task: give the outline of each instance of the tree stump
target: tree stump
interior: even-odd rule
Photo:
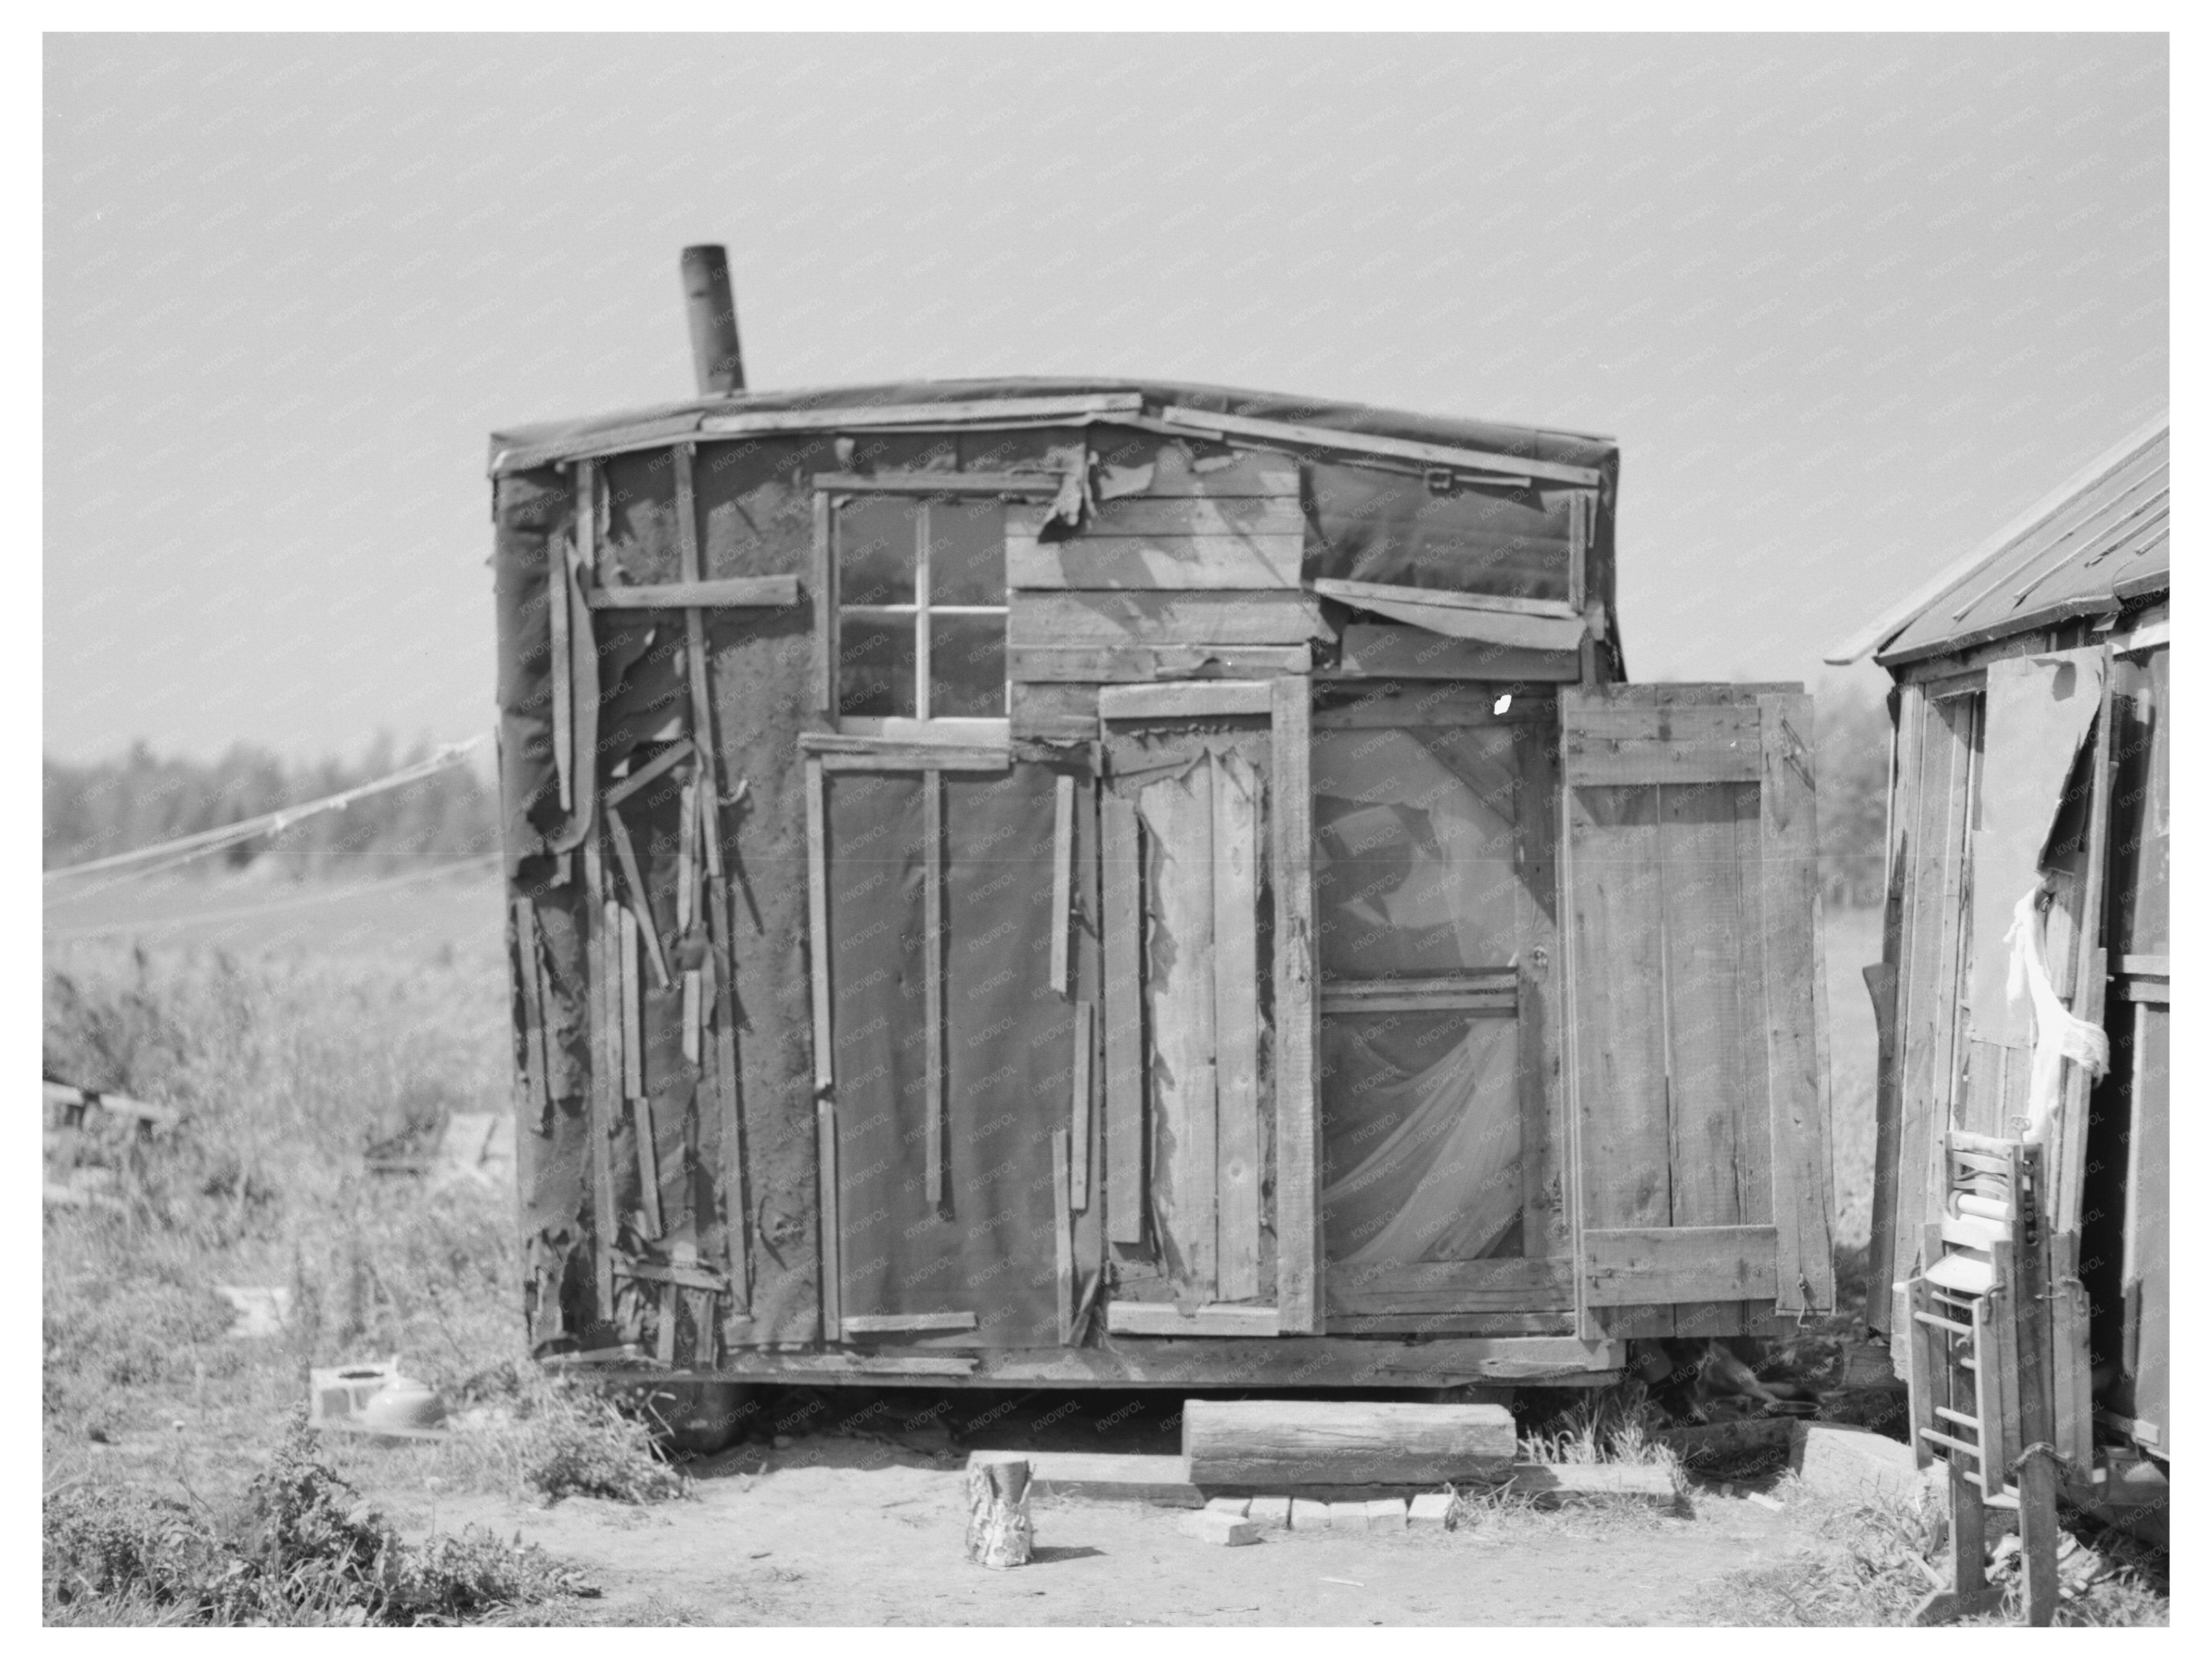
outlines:
[[[970,1462],[966,1475],[969,1512],[965,1544],[966,1559],[988,1568],[1004,1570],[1030,1562],[1034,1534],[1027,1503],[1031,1471],[1025,1457],[1006,1455]]]

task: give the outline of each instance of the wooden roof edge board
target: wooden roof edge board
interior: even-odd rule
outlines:
[[[1438,466],[1537,478],[1595,488],[1602,483],[1602,474],[1597,469],[1322,427],[1307,426],[1168,404],[1159,414],[1170,424],[1194,428],[1194,433],[1213,433],[1353,453],[1376,453],[1426,462]]]
[[[2112,595],[2094,594],[2075,596],[2008,617],[1878,657],[1884,667],[1899,669],[1971,650],[1976,647],[2085,618],[2118,617],[2124,602]]]
[[[761,434],[841,429],[847,427],[893,427],[919,422],[985,423],[999,419],[1064,416],[1072,416],[1141,411],[1144,397],[1136,392],[870,406],[851,405],[815,410],[789,410],[702,416],[700,429],[702,435]]]
[[[1567,621],[1583,621],[1583,613],[1568,601],[1531,599],[1317,576],[1307,583],[1316,592],[1356,605],[1369,599],[1409,604]]]
[[[1874,652],[1902,632],[1948,592],[1999,558],[2012,544],[2061,512],[2075,497],[2112,476],[2170,431],[2170,413],[2164,411],[2106,450],[1965,555],[1830,650],[1822,660],[1832,665],[1847,665]]]

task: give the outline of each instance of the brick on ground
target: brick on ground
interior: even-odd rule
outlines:
[[[1292,1498],[1279,1497],[1256,1497],[1251,1499],[1247,1515],[1253,1522],[1263,1529],[1287,1529],[1290,1526]]]
[[[1207,1543],[1222,1546],[1249,1545],[1259,1541],[1259,1528],[1249,1520],[1219,1510],[1208,1509],[1185,1515],[1180,1523],[1184,1533]]]
[[[1332,1522],[1331,1506],[1325,1502],[1303,1498],[1295,1498],[1291,1500],[1289,1523],[1291,1531],[1317,1531],[1329,1528]]]
[[[1409,1526],[1415,1528],[1442,1528],[1446,1526],[1453,1502],[1450,1493],[1421,1493],[1412,1499],[1407,1517]]]

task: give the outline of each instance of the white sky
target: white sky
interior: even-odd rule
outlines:
[[[1823,648],[2166,404],[2168,372],[2168,57],[2163,36],[2033,37],[48,37],[45,94],[45,746],[57,758],[111,755],[134,738],[202,757],[247,739],[302,757],[359,753],[378,728],[455,739],[493,720],[485,434],[494,427],[686,396],[691,386],[676,257],[687,241],[730,244],[749,380],[761,388],[921,375],[1091,373],[1202,380],[1613,434],[1623,444],[1620,599],[1634,678],[1816,679]]]

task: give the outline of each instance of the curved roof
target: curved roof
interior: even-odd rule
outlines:
[[[1170,381],[1114,378],[1011,377],[979,380],[921,380],[708,397],[609,415],[511,428],[492,434],[491,471],[510,471],[582,454],[674,441],[691,433],[775,430],[779,414],[793,416],[793,428],[823,428],[830,413],[881,410],[887,417],[872,424],[958,424],[998,418],[976,405],[1053,400],[1096,407],[1073,409],[1069,419],[1111,419],[1115,408],[1156,416],[1165,408],[1178,408],[1612,472],[1619,447],[1611,437],[1395,410],[1343,401]],[[1018,422],[1028,417],[1018,411],[1003,418]]]
[[[2130,601],[2166,592],[2170,583],[2169,418],[2162,414],[2079,472],[1929,583],[1826,654],[1831,664],[1848,664],[1872,652],[1884,665],[1945,653],[2079,617],[2116,614]]]

